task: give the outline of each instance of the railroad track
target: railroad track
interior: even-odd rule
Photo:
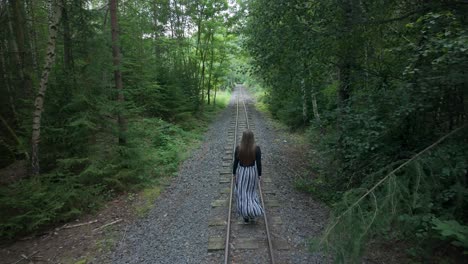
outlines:
[[[212,204],[214,208],[219,205],[220,214],[224,214],[224,220],[222,216],[210,224],[225,227],[225,233],[223,237],[211,237],[209,241],[208,251],[219,251],[224,250],[224,256],[223,263],[275,263],[274,247],[267,215],[268,211],[266,207],[261,182],[259,182],[259,195],[264,212],[263,219],[259,219],[256,224],[242,224],[243,220],[237,215],[233,201],[234,199],[234,181],[232,175],[232,165],[234,158],[234,152],[235,148],[239,143],[242,133],[246,129],[250,129],[255,133],[255,126],[249,113],[249,104],[246,103],[247,97],[242,87],[238,86],[235,91],[235,104],[229,131],[228,132],[228,145],[224,148],[226,156],[222,158],[224,171],[221,172],[222,179],[220,183],[225,184],[229,184],[229,188],[223,191],[229,195],[228,200],[217,200]]]

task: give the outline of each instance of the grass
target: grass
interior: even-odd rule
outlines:
[[[135,208],[137,215],[142,217],[148,214],[148,213],[154,205],[154,201],[158,198],[166,185],[170,182],[170,178],[178,172],[178,165],[190,156],[193,149],[199,146],[201,137],[206,130],[208,125],[220,111],[224,109],[229,103],[231,95],[230,91],[217,91],[216,104],[205,105],[203,114],[198,119],[192,118],[185,120],[181,125],[181,127],[190,127],[190,130],[186,134],[180,133],[185,135],[178,139],[175,137],[169,152],[174,150],[175,156],[167,152],[163,152],[170,156],[175,157],[174,161],[175,161],[165,173],[159,177],[155,183],[145,187],[139,194],[140,199]],[[156,164],[160,163],[161,151],[153,148],[153,149],[150,148],[145,150],[148,154],[149,159]]]
[[[186,119],[176,126],[159,125],[165,128],[167,134],[162,134],[158,133],[156,128],[152,128],[151,125],[155,120],[140,120],[141,123],[150,122],[150,126],[142,125],[137,125],[137,132],[138,136],[133,138],[145,138],[150,140],[138,141],[138,148],[145,160],[144,164],[148,164],[147,168],[144,172],[144,178],[154,179],[141,190],[138,194],[139,198],[135,208],[137,215],[141,217],[146,215],[154,205],[154,202],[159,196],[169,182],[171,177],[177,174],[179,165],[191,155],[192,150],[199,146],[201,142],[201,138],[210,123],[218,113],[228,105],[231,94],[227,91],[218,91],[216,99],[216,104],[205,105],[202,115],[195,117],[191,117]],[[133,194],[129,194],[129,199],[132,199]],[[158,144],[157,148],[153,144]]]
[[[256,98],[256,102],[255,105],[256,109],[265,114],[270,116],[271,115],[267,105],[265,102],[265,97],[266,95],[264,91],[257,91],[252,95]]]
[[[205,110],[200,116],[190,116],[173,124],[158,118],[135,118],[128,121],[127,143],[124,147],[115,143],[115,136],[107,132],[96,136],[96,143],[85,153],[65,159],[59,160],[57,168],[50,172],[39,177],[28,178],[0,188],[0,238],[12,239],[20,235],[27,235],[42,229],[53,227],[54,225],[74,219],[85,213],[97,211],[103,203],[122,193],[141,193],[144,202],[136,207],[137,215],[145,215],[149,210],[169,179],[177,173],[180,163],[190,156],[192,150],[200,144],[202,136],[209,124],[220,111],[225,108],[229,101],[230,94],[226,92],[218,92],[216,105],[205,105]],[[126,199],[132,199],[131,195]]]
[[[111,250],[117,242],[117,239],[114,237],[107,237],[97,241],[98,251],[101,252],[107,252]]]
[[[267,105],[265,102],[265,98],[266,94],[264,90],[262,89],[249,89],[250,92],[256,100],[255,106],[257,110],[258,110],[264,114],[268,115],[269,116],[271,115]]]
[[[156,185],[143,189],[141,192],[140,196],[141,200],[139,204],[136,205],[135,210],[137,214],[137,216],[142,217],[146,216],[154,205],[154,201],[158,198],[161,193],[164,187],[160,185]]]
[[[231,93],[229,91],[225,90],[226,91],[218,91],[217,93],[216,100],[216,104],[218,108],[222,108],[224,109],[229,103],[231,97]]]

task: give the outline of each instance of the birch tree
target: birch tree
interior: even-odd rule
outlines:
[[[32,146],[31,157],[31,171],[33,175],[37,175],[40,173],[39,154],[39,148],[41,128],[41,117],[44,110],[44,101],[50,73],[55,60],[56,52],[56,43],[58,27],[61,14],[61,8],[52,4],[53,11],[49,23],[49,35],[47,45],[47,50],[43,69],[40,81],[38,92],[35,99],[33,115],[32,133],[31,142]]]

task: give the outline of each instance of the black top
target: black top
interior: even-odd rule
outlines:
[[[234,157],[235,157],[233,167],[233,174],[236,174],[237,167],[239,164],[244,167],[253,166],[255,165],[255,162],[256,162],[258,172],[258,176],[261,176],[262,172],[261,157],[261,151],[259,146],[256,146],[255,157],[255,161],[253,162],[250,164],[240,164],[240,162],[238,156],[238,147],[239,149],[238,145],[235,150]]]

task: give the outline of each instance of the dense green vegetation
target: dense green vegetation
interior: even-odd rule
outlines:
[[[226,1],[176,1],[156,0],[152,1],[56,0],[27,1],[9,0],[0,2],[0,84],[0,169],[0,237],[7,238],[37,230],[42,227],[75,218],[82,213],[96,209],[100,203],[120,192],[139,190],[143,186],[157,183],[160,178],[175,173],[184,153],[197,141],[214,113],[225,106],[237,74],[231,72],[231,60],[238,51],[236,40],[237,20]]]
[[[329,226],[317,244],[333,253],[337,262],[359,262],[370,242],[386,240],[410,245],[406,253],[420,261],[446,258],[448,262],[468,251],[468,202],[467,75],[468,61],[467,2],[460,0],[428,1],[280,0],[222,1],[116,0],[8,0],[0,3],[0,197],[0,238],[10,238],[77,217],[84,212],[96,209],[101,202],[121,192],[138,190],[176,172],[179,163],[190,144],[196,141],[213,114],[225,104],[233,83],[244,79],[243,72],[252,73],[247,82],[263,93],[262,104],[278,119],[293,129],[304,129],[318,154],[311,162],[317,176],[305,175],[297,184],[329,204],[333,212]],[[246,52],[250,53],[250,68],[246,67]]]
[[[320,152],[312,162],[317,171],[318,177],[305,176],[297,185],[329,203],[333,211],[330,223],[318,245],[332,251],[337,262],[359,262],[369,242],[386,240],[411,245],[405,253],[424,263],[444,259],[446,263],[457,262],[457,256],[468,252],[468,191],[467,187],[468,149],[467,109],[468,94],[466,70],[468,66],[468,4],[464,1],[418,1],[292,0],[254,0],[249,2],[245,45],[252,57],[252,69],[258,81],[256,85],[265,88],[264,102],[274,116],[294,129],[306,127],[313,147]]]

